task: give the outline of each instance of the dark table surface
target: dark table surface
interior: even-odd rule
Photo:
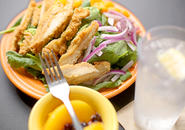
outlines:
[[[117,2],[124,5],[134,13],[141,21],[146,29],[147,30],[152,27],[160,25],[175,25],[180,26],[185,28],[185,0],[114,0]],[[9,80],[6,76],[1,66],[0,67],[0,130],[27,130],[27,123],[30,111],[32,107],[36,101],[23,93],[17,89]],[[0,30],[4,30],[13,17],[17,15],[20,11],[27,7],[28,0],[0,0]],[[111,101],[117,110],[118,110],[133,100],[134,96],[134,89],[135,85],[133,85],[125,91],[115,97],[111,99]]]

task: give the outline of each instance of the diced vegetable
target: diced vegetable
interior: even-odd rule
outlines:
[[[110,81],[105,81],[94,86],[89,87],[97,91],[104,88],[114,88],[119,87],[122,83],[122,82],[127,80],[128,79],[133,75],[128,71],[129,72],[125,72],[127,73],[121,76],[120,77],[119,79],[114,82]]]
[[[113,70],[109,72],[96,80],[95,81],[93,84],[94,85],[99,84],[97,83],[103,82],[104,79],[109,76],[112,75],[118,74],[119,75],[124,75],[126,73],[124,71],[120,70]]]

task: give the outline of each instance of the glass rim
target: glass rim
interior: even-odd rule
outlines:
[[[161,26],[157,26],[153,27],[146,31],[146,32],[143,37],[143,38],[147,36],[146,35],[151,32],[152,32],[163,29],[174,29],[185,33],[185,28],[179,26],[171,25],[159,25]]]
[[[144,37],[140,37],[142,38],[138,41],[137,50],[138,48],[138,53],[139,55],[139,51],[142,47],[143,40],[146,38],[148,34],[153,32],[165,29],[173,29],[181,32],[185,34],[185,28],[179,26],[171,25],[159,25],[161,26],[157,26],[153,27],[146,31],[146,33],[142,36]]]

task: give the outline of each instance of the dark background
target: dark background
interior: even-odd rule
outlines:
[[[152,27],[160,25],[175,25],[180,26],[185,28],[185,0],[113,0],[126,6],[129,9],[138,17],[143,24],[146,29],[147,30]],[[0,130],[27,130],[27,123],[29,115],[31,108],[35,102],[35,100],[27,96],[14,87],[14,86],[8,79],[4,73],[0,65]],[[21,11],[27,7],[29,0],[0,0],[0,30],[4,30],[8,24],[11,20],[13,18]],[[134,84],[131,87],[122,93],[115,97],[111,99],[112,102],[116,108],[118,110],[132,100],[134,96]]]

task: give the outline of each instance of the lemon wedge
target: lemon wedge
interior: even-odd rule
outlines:
[[[173,48],[171,48],[166,51],[158,55],[158,59],[160,62],[171,76],[177,80],[181,81],[185,79],[185,58],[184,54],[177,50]]]

